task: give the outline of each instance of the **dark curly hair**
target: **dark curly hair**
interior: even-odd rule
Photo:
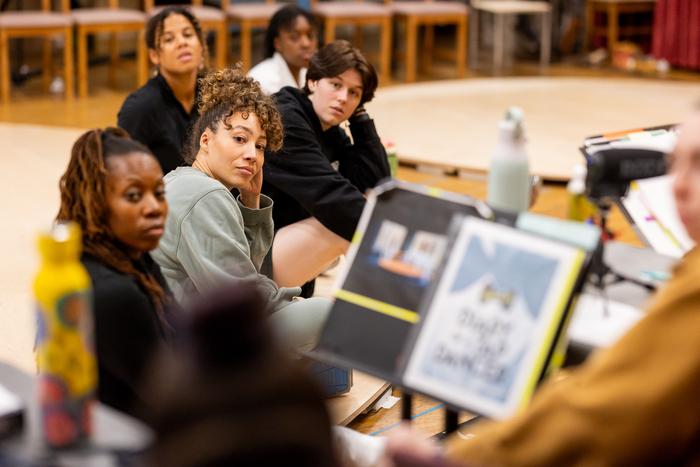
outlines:
[[[267,148],[272,151],[276,151],[282,147],[283,135],[283,129],[280,115],[276,107],[274,97],[265,94],[261,89],[259,83],[252,78],[244,76],[240,62],[234,67],[221,70],[212,70],[205,76],[199,79],[200,90],[199,117],[192,128],[184,155],[185,161],[189,164],[193,163],[199,151],[201,134],[208,128],[215,132],[218,130],[219,124],[223,124],[226,129],[230,129],[229,119],[235,114],[240,113],[246,118],[251,114],[256,115],[267,138]]]
[[[160,321],[168,327],[162,307],[168,304],[170,299],[156,280],[150,273],[139,271],[134,265],[128,255],[120,245],[108,223],[109,212],[105,194],[105,185],[108,172],[106,162],[109,158],[136,153],[152,154],[144,145],[131,139],[125,130],[115,127],[109,127],[104,130],[98,129],[91,130],[80,136],[74,145],[68,166],[59,183],[61,203],[56,221],[72,221],[77,223],[82,231],[83,250],[93,255],[115,270],[129,276],[135,277],[147,292],[156,308]]]
[[[314,15],[309,11],[294,5],[286,5],[275,13],[270,20],[264,41],[264,55],[266,59],[272,57],[275,51],[274,43],[274,39],[278,37],[280,30],[288,30],[293,28],[298,17],[301,16],[305,18],[313,30],[318,31],[318,23]]]
[[[166,18],[172,15],[182,15],[190,22],[202,47],[202,57],[204,61],[204,66],[208,68],[208,59],[209,55],[207,43],[201,25],[190,9],[183,5],[166,6],[159,12],[147,21],[144,31],[144,38],[148,49],[151,49],[156,51],[160,50],[162,34],[163,34],[163,25]]]
[[[319,49],[311,58],[306,77],[306,83],[303,90],[307,95],[312,94],[308,86],[308,81],[317,81],[324,78],[333,78],[338,76],[350,69],[356,69],[360,75],[363,87],[360,105],[370,102],[373,98],[378,84],[378,77],[375,69],[360,50],[354,47],[348,42],[344,40],[336,40]]]

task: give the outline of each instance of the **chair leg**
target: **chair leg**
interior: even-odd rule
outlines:
[[[332,42],[335,38],[335,29],[336,27],[335,20],[331,18],[326,18],[324,25],[324,45]]]
[[[77,32],[77,38],[78,42],[77,47],[77,59],[78,93],[81,99],[87,98],[88,92],[88,81],[87,70],[88,66],[87,47],[87,34],[83,27],[79,26]]]
[[[73,30],[69,26],[64,33],[64,71],[65,93],[66,100],[73,100],[74,96],[74,73],[73,40]]]
[[[542,74],[546,73],[550,62],[551,50],[552,22],[551,12],[548,12],[543,15],[542,24],[541,50],[540,59],[540,66]]]
[[[478,49],[479,33],[478,10],[472,7],[469,12],[469,36],[470,34],[469,43],[469,65],[471,69],[475,69],[478,64]]]
[[[363,37],[363,31],[361,26],[357,25],[355,27],[354,34],[353,43],[354,41],[354,46],[359,49],[362,50]]]
[[[434,46],[434,26],[426,23],[425,28],[424,37],[422,51],[420,63],[420,69],[422,74],[429,74],[432,64],[432,54]]]
[[[607,12],[607,47],[611,56],[612,54],[613,48],[618,41],[619,35],[619,15],[618,6],[615,2],[608,5]]]
[[[144,49],[143,54],[142,63],[137,63],[137,72],[138,76],[137,80],[140,84],[142,80],[144,85],[149,78],[149,73],[151,69],[152,64],[149,56],[147,46],[145,46],[145,39],[139,38],[139,47],[143,41],[143,45]],[[138,61],[139,54],[137,48],[137,59]]]
[[[405,75],[407,83],[412,83],[416,81],[416,65],[417,43],[417,37],[418,29],[417,18],[414,16],[408,16],[406,23],[406,61],[405,59],[406,73]]]
[[[391,42],[392,38],[392,17],[387,17],[383,19],[381,26],[380,53],[380,59],[381,73],[380,78],[387,84],[389,83],[391,74],[391,62],[392,46]]]
[[[466,66],[467,44],[467,17],[462,17],[457,25],[456,50],[456,57],[457,77],[461,79],[466,77]]]
[[[42,70],[42,89],[45,94],[49,92],[52,76],[52,58],[51,54],[52,50],[52,39],[49,37],[45,37],[43,45]]]
[[[139,40],[137,48],[137,86],[140,87],[144,85],[148,80],[148,73],[149,65],[148,52],[145,40]]]
[[[217,68],[221,69],[226,68],[227,64],[227,53],[228,49],[227,44],[227,28],[226,24],[218,26],[216,30],[216,63]]]
[[[10,72],[9,63],[8,40],[6,33],[0,29],[0,91],[2,98],[2,103],[6,105],[9,101],[10,95]]]
[[[111,32],[109,40],[109,46],[110,60],[108,80],[110,88],[115,89],[117,88],[117,73],[119,62],[119,47],[117,33],[115,32]]]
[[[587,0],[585,7],[585,17],[584,34],[584,38],[583,51],[586,52],[589,50],[592,40],[592,36],[594,29],[595,13],[595,9],[594,4],[591,0]]]
[[[504,68],[508,69],[512,69],[514,61],[515,39],[515,15],[511,14],[506,14],[505,19],[504,54]]]
[[[252,47],[251,36],[251,29],[252,27],[249,20],[243,20],[241,23],[241,60],[243,68],[246,73],[250,70],[251,66],[251,51]]]
[[[500,75],[503,69],[504,55],[505,23],[505,15],[496,13],[494,23],[493,60],[493,73],[496,75]]]

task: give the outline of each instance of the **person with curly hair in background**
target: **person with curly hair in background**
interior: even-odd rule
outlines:
[[[118,125],[129,133],[131,137],[147,146],[160,162],[163,172],[167,173],[184,163],[182,152],[188,130],[197,117],[196,101],[199,92],[197,82],[199,75],[205,66],[208,55],[205,38],[197,20],[185,6],[170,6],[165,8],[149,20],[145,27],[145,38],[151,62],[156,66],[157,74],[142,87],[128,96],[118,114]]]
[[[300,288],[279,288],[275,282],[259,273],[260,266],[270,246],[273,232],[272,199],[260,194],[265,148],[278,149],[282,146],[282,124],[273,99],[262,91],[257,82],[244,76],[240,68],[210,71],[201,81],[202,89],[200,116],[193,129],[186,159],[192,167],[179,167],[165,177],[170,213],[167,219],[165,234],[153,255],[178,300],[184,306],[188,306],[218,287],[254,284],[266,299],[265,310],[277,331],[291,349],[309,349],[314,346],[331,306],[329,299],[317,298],[300,301],[294,298],[300,294]],[[241,193],[237,198],[230,191],[235,188]]]
[[[365,203],[364,192],[390,174],[387,156],[372,120],[364,109],[364,104],[371,101],[377,86],[377,73],[364,55],[346,41],[338,40],[323,47],[312,57],[303,90],[287,87],[275,94],[284,126],[284,147],[275,153],[269,148],[268,162],[265,167],[263,192],[275,201],[274,221],[277,231],[271,253],[266,259],[265,270],[280,286],[299,286],[313,279],[348,249]],[[347,121],[353,141],[339,125]],[[307,297],[313,286],[307,286]]]
[[[163,174],[158,162],[146,147],[130,139],[124,130],[117,128],[88,131],[75,142],[67,169],[60,181],[61,203],[57,221],[75,221],[82,229],[83,254],[81,259],[93,282],[95,335],[99,382],[98,395],[102,402],[127,413],[140,414],[145,404],[139,387],[147,361],[158,348],[170,341],[181,312],[157,265],[149,255],[161,238],[168,209],[164,193]]]
[[[265,59],[250,70],[247,75],[258,81],[264,92],[275,93],[284,87],[289,86],[297,88],[303,88],[306,82],[306,73],[311,57],[318,47],[318,24],[312,13],[295,5],[287,5],[276,12],[272,17],[265,36],[264,45]]]

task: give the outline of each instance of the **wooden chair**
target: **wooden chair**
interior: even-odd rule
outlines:
[[[51,11],[51,0],[41,0],[42,11],[13,11],[0,13],[0,77],[1,99],[3,103],[8,103],[10,95],[10,71],[8,42],[10,38],[23,37],[44,37],[43,64],[43,84],[44,92],[48,91],[51,79],[51,36],[63,36],[64,44],[64,69],[65,95],[67,99],[72,99],[74,95],[73,68],[73,23],[69,13],[69,0],[61,0],[61,13]]]
[[[147,19],[147,14],[139,10],[121,9],[118,5],[118,0],[109,0],[109,8],[83,8],[72,10],[71,15],[75,23],[77,39],[77,56],[78,86],[79,96],[84,99],[88,94],[88,64],[87,35],[107,32],[111,33],[109,48],[110,52],[110,60],[109,83],[111,87],[116,87],[116,76],[119,60],[119,46],[116,34],[122,32],[141,32]],[[147,52],[145,43],[140,36],[138,41],[136,62],[137,66],[137,84],[141,87],[147,80]]]
[[[477,65],[479,30],[478,16],[480,11],[493,14],[495,18],[493,51],[494,57],[493,61],[494,73],[499,75],[502,71],[507,48],[512,51],[514,21],[515,15],[527,15],[538,14],[543,16],[542,21],[540,52],[540,63],[541,71],[545,72],[550,62],[551,50],[551,16],[552,6],[544,1],[512,0],[472,0],[471,4],[470,27],[470,67],[474,69]]]
[[[312,0],[312,10],[323,25],[325,34],[325,45],[335,40],[335,28],[340,25],[354,25],[356,29],[354,42],[356,47],[362,49],[362,33],[360,27],[368,25],[379,25],[381,29],[380,49],[378,54],[374,53],[365,53],[369,58],[378,61],[380,66],[379,79],[386,83],[390,80],[391,66],[392,11],[388,5],[360,1],[338,1],[318,2],[318,0]]]
[[[230,0],[222,0],[222,9],[227,12],[229,23],[238,24],[240,27],[240,60],[246,73],[251,68],[252,42],[251,34],[254,27],[267,27],[270,19],[284,4],[275,2],[274,0],[267,0],[263,3],[238,3],[230,4]]]
[[[427,0],[425,1],[395,1],[390,4],[394,17],[406,24],[406,50],[404,60],[406,64],[406,82],[414,82],[416,78],[416,62],[418,26],[425,26],[425,31],[421,61],[421,72],[427,73],[432,62],[432,56],[434,44],[434,25],[457,25],[457,30],[455,51],[439,51],[455,60],[457,67],[457,77],[463,79],[466,75],[467,29],[468,7],[464,4],[456,2]]]
[[[607,36],[607,48],[611,52],[614,44],[618,41],[620,36],[646,35],[652,35],[652,24],[640,26],[619,27],[619,14],[647,13],[653,13],[656,4],[656,0],[586,0],[586,11],[585,34],[584,48],[588,49],[591,41],[594,36]],[[595,19],[595,13],[601,11],[607,13],[607,27],[596,28],[594,23]]]
[[[215,67],[221,69],[227,66],[228,41],[227,24],[227,13],[222,9],[210,6],[204,6],[202,0],[193,0],[192,4],[189,8],[205,32],[211,30],[216,32],[214,64]],[[154,0],[145,0],[144,6],[149,18],[155,15],[167,6],[154,6]]]

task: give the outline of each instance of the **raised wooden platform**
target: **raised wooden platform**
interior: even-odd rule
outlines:
[[[680,121],[685,113],[700,96],[700,88],[694,83],[632,78],[604,78],[520,77],[516,78],[487,78],[447,81],[395,86],[378,90],[375,99],[365,107],[375,121],[380,135],[395,141],[400,162],[436,168],[441,172],[484,175],[487,171],[497,135],[497,122],[503,118],[508,107],[514,105],[524,108],[531,172],[549,180],[569,180],[574,165],[584,163],[579,149],[585,137],[617,130],[652,126]]]

